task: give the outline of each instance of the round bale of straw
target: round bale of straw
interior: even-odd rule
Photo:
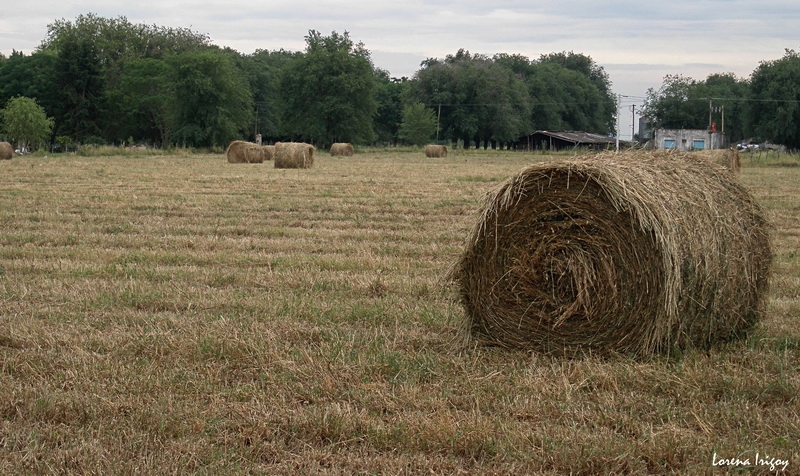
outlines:
[[[264,161],[267,161],[274,160],[275,150],[275,146],[273,145],[265,145],[267,146],[262,146],[263,153],[263,157]]]
[[[464,251],[449,275],[458,285],[472,335],[484,343],[564,355],[622,353],[637,357],[655,354],[674,354],[690,348],[708,348],[711,344],[742,336],[764,313],[771,261],[769,228],[761,207],[728,171],[685,154],[671,154],[668,161],[652,152],[641,151],[623,154],[610,153],[528,166],[488,195]]]
[[[333,143],[330,148],[330,152],[331,156],[354,156],[354,148],[352,144],[348,143]]]
[[[731,148],[726,149],[704,150],[703,151],[693,152],[703,159],[722,166],[734,173],[739,173],[741,168],[741,161],[739,152]]]
[[[227,159],[229,163],[263,163],[264,159],[264,155],[262,147],[255,143],[238,140],[236,140],[231,142],[226,150]]]
[[[312,168],[314,161],[314,157],[315,147],[309,144],[300,142],[279,142],[275,144],[274,168]]]
[[[0,160],[9,160],[13,158],[14,152],[13,146],[10,143],[2,141],[4,142],[0,142]]]
[[[425,153],[426,157],[431,158],[442,158],[447,157],[448,151],[446,146],[442,145],[430,144],[432,145],[427,145],[425,149]]]

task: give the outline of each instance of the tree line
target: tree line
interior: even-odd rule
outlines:
[[[304,141],[323,147],[335,142],[384,145],[441,143],[459,143],[466,147],[507,147],[534,130],[577,130],[614,135],[618,104],[608,74],[588,56],[572,52],[551,53],[533,59],[520,55],[496,54],[491,57],[462,50],[442,58],[426,58],[412,77],[395,78],[373,64],[368,49],[345,33],[308,31],[305,51],[259,50],[247,55],[211,43],[209,36],[185,29],[131,23],[124,17],[106,18],[87,13],[72,21],[61,19],[50,24],[40,46],[29,55],[15,51],[7,58],[0,56],[0,97],[4,136],[34,145],[45,142],[63,149],[72,144],[146,144],[158,147],[223,147],[234,139]],[[726,132],[733,137],[755,137],[800,148],[800,89],[800,57],[789,49],[782,60],[762,63],[748,80],[721,73],[699,82],[679,75],[666,77],[660,89],[649,89],[643,112],[655,127],[705,128],[707,118],[724,110]],[[38,117],[35,127],[19,118]]]
[[[707,129],[712,123],[732,139],[759,142],[767,141],[794,149],[800,149],[800,53],[791,49],[786,49],[783,57],[776,60],[762,61],[748,78],[739,78],[729,73],[712,74],[702,81],[679,75],[667,75],[659,89],[649,88],[642,114],[648,119],[652,128],[683,129]]]
[[[412,78],[396,78],[373,65],[369,50],[346,33],[325,35],[309,30],[304,51],[259,50],[247,55],[211,44],[210,37],[187,29],[131,24],[125,17],[106,18],[87,13],[72,21],[60,20],[48,25],[47,36],[30,56],[14,51],[8,58],[0,57],[0,107],[24,97],[35,102],[49,122],[49,141],[59,148],[72,144],[112,144],[145,143],[159,147],[223,147],[234,139],[297,140],[324,146],[336,142],[363,144],[423,144],[434,140],[486,147],[506,146],[535,129],[576,129],[608,134],[613,132],[616,104],[607,73],[589,57],[571,52],[552,53],[533,60],[520,55],[500,54],[490,57],[461,50],[442,59],[426,59]]]

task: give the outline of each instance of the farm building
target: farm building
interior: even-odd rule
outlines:
[[[676,149],[680,151],[705,150],[714,149],[723,149],[729,147],[729,140],[724,133],[718,132],[715,127],[708,129],[656,129],[654,132],[654,147],[657,149]]]
[[[517,150],[565,150],[583,148],[594,150],[603,150],[616,148],[616,138],[590,132],[574,131],[537,131],[520,138],[517,143]],[[630,147],[630,142],[626,141],[620,141],[620,147],[625,148]]]

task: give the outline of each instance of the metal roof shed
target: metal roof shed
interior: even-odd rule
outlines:
[[[521,138],[518,144],[518,149],[529,150],[560,150],[581,148],[596,149],[611,149],[616,147],[616,138],[588,132],[576,131],[537,131]],[[624,141],[620,141],[620,147],[626,147],[630,145]]]

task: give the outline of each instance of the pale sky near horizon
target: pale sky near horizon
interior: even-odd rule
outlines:
[[[676,0],[655,5],[648,2],[568,0],[557,2],[499,0],[494,2],[439,0],[384,1],[279,0],[246,4],[215,0],[194,2],[165,0],[157,1],[88,0],[64,3],[47,0],[28,0],[0,12],[0,53],[9,56],[14,49],[29,55],[47,35],[47,26],[60,18],[73,22],[79,15],[91,13],[107,18],[125,17],[130,23],[189,29],[209,36],[213,43],[251,55],[256,49],[302,51],[305,47],[305,37],[312,28],[324,35],[348,31],[352,40],[363,43],[370,52],[374,65],[397,77],[412,77],[426,58],[442,58],[461,49],[489,56],[499,53],[520,54],[532,59],[554,52],[569,51],[589,56],[610,75],[613,92],[622,96],[620,112],[620,137],[631,138],[631,104],[640,107],[648,88],[659,89],[666,74],[678,74],[701,81],[713,73],[731,73],[746,79],[763,61],[779,60],[787,49],[800,49],[800,3],[796,0],[723,1],[719,0]]]

